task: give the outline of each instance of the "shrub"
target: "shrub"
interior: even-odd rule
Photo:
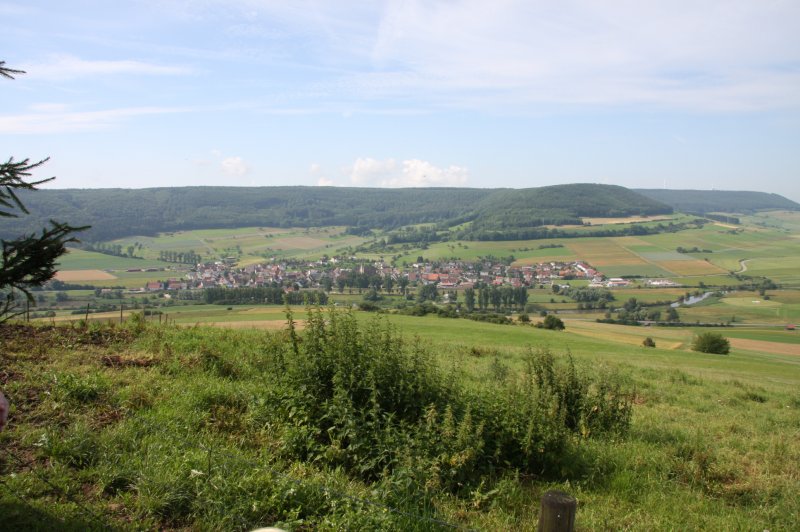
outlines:
[[[543,328],[553,330],[562,330],[566,327],[561,319],[553,315],[547,315],[543,322]]]
[[[655,348],[656,344],[654,340],[650,337],[646,337],[641,344],[645,347]]]
[[[730,350],[730,343],[728,340],[718,333],[710,332],[706,332],[695,336],[692,345],[692,350],[700,352],[718,354],[728,354]]]
[[[558,474],[573,440],[604,433],[624,433],[630,424],[631,402],[613,375],[595,379],[577,371],[570,357],[562,364],[547,349],[529,353],[524,374],[512,377],[505,368],[495,367],[493,383],[485,387],[469,388],[442,373],[429,352],[417,343],[408,345],[388,323],[377,318],[365,329],[359,327],[352,313],[332,312],[325,317],[319,310],[310,312],[302,336],[295,334],[286,350],[284,391],[278,395],[273,421],[283,426],[283,452],[288,458],[323,463],[366,481],[379,481],[424,495],[441,490],[459,494],[510,469],[539,474]]]

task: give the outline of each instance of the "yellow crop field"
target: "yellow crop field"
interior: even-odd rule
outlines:
[[[90,281],[107,280],[117,279],[117,277],[107,272],[96,269],[90,269],[86,270],[62,270],[57,272],[55,276],[56,279],[63,282]]]
[[[286,327],[285,321],[273,320],[256,320],[254,321],[231,321],[209,322],[204,323],[203,325],[231,329],[247,329],[270,330],[280,330]],[[305,320],[295,320],[294,324],[296,329],[301,330],[305,327]]]
[[[596,217],[588,218],[582,218],[582,223],[589,223],[593,225],[620,224],[643,222],[653,222],[673,219],[673,216],[635,217],[609,218]]]
[[[800,345],[780,342],[775,342],[738,338],[732,338],[728,340],[734,348],[761,353],[792,355],[800,356]]]
[[[684,329],[679,329],[640,327],[635,328],[627,326],[602,324],[591,321],[565,319],[568,329],[572,333],[591,338],[637,346],[641,346],[643,340],[647,337],[653,337],[659,347],[667,349],[680,349],[686,346],[691,340],[691,333]]]
[[[278,249],[300,249],[305,250],[323,247],[330,242],[329,241],[317,238],[302,236],[298,236],[294,237],[278,238],[269,246]]]
[[[595,266],[599,267],[606,266],[633,265],[648,264],[645,260],[620,246],[612,239],[595,239],[598,241],[590,241],[570,242],[568,246],[577,256]]]
[[[679,275],[701,275],[725,273],[725,270],[709,262],[701,260],[670,260],[655,262],[660,267]]]

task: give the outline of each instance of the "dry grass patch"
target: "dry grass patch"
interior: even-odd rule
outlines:
[[[323,247],[329,242],[326,240],[311,237],[300,236],[296,237],[288,237],[276,239],[270,246],[271,248],[288,250],[297,249],[308,250]]]
[[[637,327],[600,323],[593,321],[570,320],[566,318],[567,330],[572,333],[591,338],[639,346],[646,337],[654,338],[659,348],[670,349],[681,349],[691,338],[691,333],[684,329],[676,329],[660,327]]]
[[[55,276],[56,279],[63,282],[87,281],[102,280],[110,280],[117,279],[117,277],[105,271],[97,269],[92,269],[90,270],[66,270],[58,271]]]
[[[570,255],[563,256],[539,256],[520,258],[514,261],[513,266],[517,266],[534,265],[542,263],[571,261],[575,260],[575,257]]]
[[[800,356],[800,345],[780,342],[774,342],[758,340],[735,338],[729,338],[731,344],[734,348],[751,351],[774,354],[793,355]]]
[[[569,248],[582,259],[597,267],[608,266],[631,265],[639,265],[648,264],[645,260],[608,239],[596,239],[598,242],[572,242],[568,244]]]
[[[662,268],[680,275],[700,275],[726,273],[726,270],[706,261],[700,260],[670,260],[666,261],[659,261],[655,263]]]
[[[583,223],[589,223],[593,225],[621,224],[641,222],[651,222],[667,220],[672,220],[673,216],[635,217],[615,218],[605,218],[601,217],[587,218],[582,218]]]
[[[286,322],[279,320],[254,320],[252,321],[226,321],[202,323],[205,325],[216,327],[241,330],[239,329],[278,330],[286,329]],[[305,327],[305,320],[295,320],[295,325],[296,329],[301,330]]]

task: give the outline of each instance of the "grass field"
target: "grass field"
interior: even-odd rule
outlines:
[[[208,260],[216,260],[229,256],[236,256],[242,265],[263,261],[268,257],[306,257],[312,259],[318,258],[325,254],[334,255],[339,249],[360,244],[365,239],[344,234],[342,227],[329,227],[305,229],[296,228],[247,227],[242,228],[183,231],[160,234],[155,237],[131,237],[113,241],[112,244],[120,244],[124,249],[131,245],[141,244],[142,248],[138,253],[149,259],[157,259],[162,251],[171,251],[182,252],[193,251]]]
[[[76,249],[69,249],[67,253],[58,259],[59,269],[67,271],[82,270],[123,270],[137,268],[161,268],[165,267],[166,263],[155,260],[145,260],[120,257],[82,250]]]
[[[282,325],[283,309],[276,307],[198,307],[165,309],[181,327],[152,325],[121,343],[105,344],[100,330],[86,343],[68,336],[40,347],[27,347],[28,338],[6,337],[5,362],[14,364],[3,385],[12,402],[11,426],[0,438],[3,447],[31,461],[25,469],[12,461],[4,461],[0,505],[14,501],[6,487],[22,493],[29,510],[12,512],[6,522],[18,529],[31,528],[31,518],[53,525],[59,517],[84,529],[89,518],[64,494],[66,490],[110,526],[146,528],[229,528],[233,506],[243,528],[280,523],[289,529],[306,526],[323,529],[376,527],[389,530],[430,530],[432,525],[421,516],[405,520],[370,505],[325,505],[335,492],[397,506],[401,498],[385,485],[371,485],[339,471],[282,458],[284,434],[261,423],[270,377],[255,370],[279,340],[271,330]],[[428,506],[410,512],[475,529],[535,530],[539,495],[548,488],[562,489],[579,498],[577,529],[650,530],[701,529],[789,530],[794,527],[800,507],[800,441],[795,437],[800,421],[800,356],[796,333],[761,328],[724,330],[733,340],[733,350],[727,357],[687,351],[693,329],[626,327],[569,319],[564,332],[442,318],[386,315],[412,345],[417,339],[453,379],[477,390],[489,385],[501,370],[513,376],[525,368],[528,349],[546,346],[558,354],[572,353],[581,372],[594,375],[615,369],[634,391],[632,424],[627,436],[587,440],[574,449],[573,463],[557,475],[507,476],[456,498],[435,492]],[[295,480],[287,483],[272,474],[265,476],[227,456],[263,461]],[[255,324],[260,330],[224,330],[193,327],[194,323]],[[223,512],[210,501],[233,489]],[[303,525],[284,510],[302,507]],[[272,508],[267,514],[245,510],[244,504]],[[356,313],[365,327],[375,319],[374,314]],[[657,341],[654,350],[640,346],[646,335]],[[271,484],[279,494],[258,496]],[[295,309],[295,319],[305,320],[303,309]]]
[[[689,322],[699,321],[704,322],[724,322],[766,324],[773,324],[779,326],[797,323],[800,319],[800,305],[797,301],[797,290],[775,291],[768,301],[756,292],[736,292],[721,299],[716,304],[685,307],[679,309],[682,320]]]

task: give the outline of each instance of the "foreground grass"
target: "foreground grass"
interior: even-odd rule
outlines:
[[[605,338],[446,319],[390,318],[410,336],[417,335],[450,377],[473,387],[504,380],[523,370],[526,345],[549,345],[556,353],[571,349],[581,373],[596,374],[615,367],[635,392],[632,425],[627,438],[580,439],[580,452],[549,474],[507,472],[457,495],[435,491],[420,504],[401,483],[368,483],[340,467],[326,466],[330,458],[300,461],[283,451],[286,441],[270,408],[269,392],[279,378],[270,355],[288,344],[286,333],[149,326],[0,329],[3,389],[13,402],[9,429],[2,436],[0,500],[6,529],[87,529],[100,522],[119,529],[196,528],[238,529],[280,523],[288,528],[437,529],[436,518],[468,528],[534,530],[540,493],[555,486],[579,497],[578,527],[586,529],[791,529],[800,518],[800,368],[797,357],[735,352],[727,358],[665,349],[650,350]],[[367,498],[424,518],[411,518],[362,501]]]

